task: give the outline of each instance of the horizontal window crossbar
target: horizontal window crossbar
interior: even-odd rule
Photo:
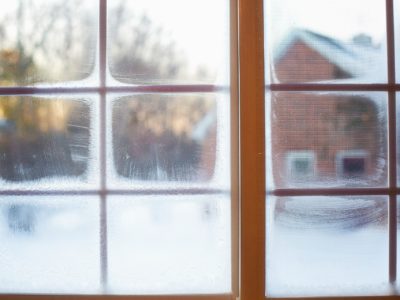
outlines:
[[[229,86],[217,85],[206,85],[201,84],[197,85],[149,85],[127,86],[101,87],[0,87],[0,95],[21,95],[44,94],[70,94],[105,93],[202,93],[225,92],[229,92]]]
[[[355,196],[359,195],[362,196],[385,195],[387,196],[392,195],[400,195],[400,188],[321,188],[299,189],[293,188],[291,189],[278,189],[267,192],[267,195],[280,196],[278,197],[293,196]]]
[[[344,91],[400,91],[400,84],[350,84],[328,83],[300,83],[298,84],[276,84],[266,85],[266,90],[275,91],[317,91],[335,91],[339,92]]]
[[[145,195],[199,195],[222,194],[229,194],[230,190],[218,189],[192,188],[179,188],[177,189],[143,189],[137,190],[121,189],[99,190],[31,190],[0,190],[0,196],[28,196],[47,195],[51,196],[66,195],[66,196],[71,195],[77,196],[78,195],[86,196],[93,195],[130,195],[134,196]]]
[[[237,298],[230,294],[189,295],[124,295],[10,295],[4,294],[0,296],[0,300],[6,299],[9,300],[49,300],[59,299],[72,300],[88,299],[95,300],[101,299],[106,300],[232,300]]]

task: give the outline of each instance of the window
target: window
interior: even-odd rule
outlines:
[[[80,1],[21,1],[4,4],[0,17],[0,80],[0,266],[0,297],[28,297],[32,294],[65,294],[132,295],[136,297],[230,299],[238,292],[238,239],[237,76],[236,31],[237,17],[235,1],[111,1],[104,0]],[[170,7],[178,8],[175,15]]]
[[[341,176],[345,178],[361,178],[366,175],[367,169],[367,152],[364,150],[355,150],[351,151],[343,151],[338,153],[337,156],[338,176]]]
[[[356,7],[389,17],[377,27],[372,16],[364,18],[363,25],[383,29],[387,53],[377,55],[377,60],[339,59],[334,67],[328,64],[323,54],[307,60],[309,52],[296,57],[283,55],[290,45],[302,50],[310,42],[324,48],[327,44],[335,46],[329,58],[334,59],[343,48],[333,39],[309,30],[295,30],[277,53],[264,56],[264,30],[267,52],[271,50],[268,30],[279,25],[269,26],[275,16],[287,16],[288,9],[275,14],[267,6],[278,1],[264,1],[265,15],[262,0],[225,2],[223,11],[230,10],[230,29],[221,40],[213,39],[210,54],[224,38],[230,38],[230,64],[216,56],[212,66],[219,61],[230,68],[220,82],[216,72],[192,71],[179,51],[173,51],[159,38],[149,41],[150,52],[136,49],[150,68],[143,68],[143,61],[128,61],[130,42],[139,45],[146,32],[130,29],[140,23],[150,26],[152,37],[160,33],[147,17],[130,18],[131,11],[115,1],[59,1],[53,10],[42,6],[39,12],[18,9],[23,0],[1,7],[19,21],[7,20],[5,24],[20,24],[35,31],[26,38],[33,46],[36,38],[50,46],[51,51],[37,55],[37,61],[27,52],[9,51],[22,46],[14,39],[22,36],[22,30],[0,28],[0,35],[6,47],[0,51],[3,63],[0,70],[15,70],[15,62],[26,68],[22,77],[2,76],[0,90],[2,106],[0,126],[1,178],[2,229],[0,239],[12,237],[13,243],[1,243],[1,247],[11,247],[13,251],[0,252],[0,259],[9,259],[2,267],[3,284],[9,284],[12,278],[23,278],[28,285],[11,282],[15,287],[27,289],[20,295],[1,294],[0,299],[53,298],[90,298],[94,296],[58,296],[73,293],[120,293],[134,299],[232,299],[239,295],[244,300],[270,297],[377,294],[375,287],[367,291],[363,279],[342,289],[311,285],[310,277],[304,276],[300,287],[287,286],[306,271],[314,272],[314,278],[325,279],[326,271],[338,266],[354,279],[360,273],[371,274],[372,285],[384,277],[384,288],[396,279],[396,200],[398,193],[396,163],[396,93],[393,18],[395,0],[375,1],[376,10],[359,1]],[[274,157],[277,147],[284,145],[270,125],[288,115],[291,105],[271,105],[272,103],[306,103],[297,107],[297,123],[281,122],[287,132],[297,131],[300,140],[308,140],[306,146],[282,147],[280,156]],[[365,150],[364,168],[368,173],[362,178],[337,180],[336,157],[342,153]],[[171,12],[171,7],[195,12],[192,18],[185,18],[182,28],[187,29],[196,16],[210,21],[216,0],[203,11],[193,4],[153,1],[135,1],[135,13],[157,3],[157,13]],[[293,151],[309,152],[294,164],[300,173],[314,168],[314,177],[296,186],[287,178],[285,153]],[[38,257],[48,259],[48,271],[53,277],[51,296],[29,295],[43,292],[44,265],[40,265],[34,277],[26,267]],[[193,260],[172,250],[194,243],[198,257],[204,257],[204,242],[212,240],[214,260]],[[188,263],[186,271],[180,274],[186,283],[193,273],[198,276],[184,292],[171,274],[171,258],[167,253],[175,253],[172,263]],[[40,23],[26,22],[23,16],[32,14],[45,23],[43,28],[58,28],[43,36],[36,37]],[[23,116],[31,126],[21,126],[3,116],[15,106],[19,108],[17,116]],[[52,229],[52,235],[35,244],[31,234],[40,232],[37,224]],[[179,126],[170,122],[199,106],[203,109],[192,121],[183,118]],[[351,172],[362,169],[361,156],[351,156],[346,164]],[[292,9],[308,7],[307,0],[280,1]],[[344,10],[328,10],[336,27],[347,26],[346,22],[337,22]],[[51,59],[51,75],[42,72],[43,61],[50,61],[52,53],[61,53],[61,59]],[[153,266],[151,274],[147,277],[132,266],[142,263]],[[341,260],[341,254],[358,253],[352,268]],[[167,59],[161,63],[161,71],[147,56],[151,52]],[[77,230],[81,240],[65,251],[65,237],[76,237]],[[186,135],[167,139],[161,134],[162,130],[182,132]],[[345,244],[345,248],[335,252],[333,261],[323,257],[335,246]],[[147,263],[137,258],[138,244],[149,255]],[[223,276],[210,275],[210,269],[221,263],[220,256],[226,265],[218,270]],[[201,21],[195,40],[207,39],[200,29],[212,22]],[[186,230],[188,224],[208,224],[199,231]],[[353,40],[357,43],[370,43],[369,38],[361,34]],[[132,23],[121,31],[116,29],[122,19]],[[270,269],[297,268],[275,275]],[[17,267],[10,255],[24,256]],[[338,272],[332,283],[340,286],[342,273]],[[182,63],[183,71],[170,64],[170,59]],[[302,133],[309,124],[317,124],[306,136]],[[314,63],[320,66],[304,73],[304,67]],[[272,231],[283,223],[287,225],[278,235]],[[162,242],[162,247],[145,247],[156,240]],[[274,108],[282,109],[274,121],[271,113]],[[362,231],[369,226],[378,234],[372,239],[369,231]],[[220,113],[232,121],[221,125]],[[309,247],[323,247],[327,251],[312,252]],[[292,253],[300,249],[304,255],[300,260]],[[220,241],[214,234],[222,233],[229,239]],[[318,7],[313,7],[314,16],[322,16]],[[134,32],[140,40],[124,38]],[[225,281],[223,289],[215,284],[221,278]],[[371,141],[377,141],[382,147],[373,149]],[[354,239],[348,228],[364,239]],[[325,139],[325,148],[314,137]],[[293,229],[302,231],[300,235],[290,234]],[[273,254],[270,245],[281,247]],[[48,1],[25,1],[41,5]],[[346,67],[351,64],[356,67],[351,73]],[[389,295],[394,289],[382,291],[382,295]],[[93,297],[115,298],[110,294]],[[68,22],[71,15],[79,23]],[[45,149],[70,149],[50,152]],[[329,19],[320,17],[320,25]],[[312,230],[320,233],[315,240]],[[122,272],[126,277],[116,282]],[[114,259],[129,256],[132,260]],[[56,255],[43,255],[50,250]],[[43,16],[56,15],[55,20]],[[283,166],[274,171],[276,163]],[[240,241],[237,235],[240,221]],[[384,73],[374,72],[383,67]],[[166,35],[177,37],[173,31]],[[237,107],[237,93],[241,100]],[[240,192],[240,216],[238,198]]]
[[[267,174],[265,230],[264,237],[266,254],[264,292],[267,297],[318,297],[385,296],[397,294],[397,244],[398,152],[396,148],[398,136],[398,106],[396,72],[395,45],[398,41],[398,1],[338,1],[289,0],[285,1],[264,1],[266,81],[265,99],[266,163]],[[284,153],[295,153],[300,150],[315,153],[315,177],[298,185],[282,173],[282,165],[289,157]]]
[[[315,173],[315,157],[313,151],[291,151],[286,155],[287,167],[287,175],[291,180],[296,181],[301,181],[309,179],[313,177]]]

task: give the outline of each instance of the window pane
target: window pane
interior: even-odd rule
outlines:
[[[387,103],[387,96],[383,93],[368,93],[364,94],[346,93],[325,93],[275,92],[270,95],[272,101],[267,101],[269,111],[267,118],[270,122],[271,132],[267,147],[271,151],[267,153],[269,171],[274,182],[269,185],[270,190],[273,183],[276,187],[303,187],[307,188],[322,186],[385,186],[387,182]]]
[[[271,81],[285,83],[294,82],[336,81],[345,83],[387,82],[386,66],[385,1],[345,0],[328,1],[312,0],[275,0],[273,1],[265,1],[266,11],[266,39],[269,65],[271,66]]]
[[[387,201],[386,197],[377,196],[371,197],[320,197],[268,197],[267,202],[267,235],[266,245],[267,249],[266,290],[268,296],[275,297],[289,297],[357,295],[374,295],[390,293],[390,285],[388,281],[388,256]]]
[[[224,195],[202,196],[168,196],[141,196],[108,197],[108,216],[109,230],[108,234],[109,252],[109,287],[111,293],[145,294],[220,293],[227,293],[231,290],[230,219],[230,198]]]
[[[229,0],[210,0],[196,1],[174,0],[169,1],[159,0],[137,0],[133,1],[109,1],[109,54],[110,70],[113,78],[124,83],[146,84],[181,83],[228,83],[229,69]]]
[[[32,1],[20,0],[18,1],[3,1],[0,13],[0,86],[17,86],[80,80],[86,78],[91,74],[95,63],[97,28],[97,13],[98,1],[91,0],[87,1],[71,0],[67,1],[61,0],[38,0]]]
[[[229,152],[229,134],[227,108],[228,101],[227,97],[204,94],[170,94],[166,95],[154,94],[127,96],[115,99],[110,105],[112,112],[112,153],[115,184],[131,186],[134,182],[139,189],[157,183],[157,187],[194,187],[196,183],[229,185],[229,162],[226,157]]]
[[[97,164],[94,160],[97,156],[94,140],[96,136],[92,122],[94,108],[90,100],[76,98],[70,99],[65,99],[53,97],[45,98],[29,96],[0,96],[0,178],[3,188],[11,189],[15,188],[22,189],[42,188],[51,189],[62,187],[66,188],[77,187],[96,183],[98,175],[94,172]]]
[[[0,201],[0,293],[99,293],[100,264],[99,249],[99,211],[97,198],[91,198],[60,196],[55,197],[49,196],[26,197],[18,196],[1,196]]]

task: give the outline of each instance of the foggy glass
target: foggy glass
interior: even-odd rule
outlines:
[[[146,95],[127,96],[113,101],[112,110],[113,114],[112,131],[113,143],[112,143],[114,167],[119,177],[148,181],[208,181],[214,176],[217,151],[216,147],[217,131],[217,111],[215,96],[201,95],[163,95],[150,94]]]
[[[268,197],[267,202],[266,247],[266,295],[272,297],[302,297],[325,296],[341,296],[384,295],[390,293],[390,285],[387,278],[388,270],[388,202],[386,197],[378,196],[329,197],[318,196],[314,197]]]
[[[109,42],[109,66],[112,77],[122,83],[147,84],[229,84],[229,0],[212,0],[196,1],[174,0],[168,2],[161,0],[148,0],[122,1],[110,1],[108,11],[109,19],[108,34]]]
[[[387,98],[385,94],[374,92],[365,94],[349,92],[337,93],[274,92],[269,95],[267,120],[270,120],[271,132],[267,139],[269,150],[267,154],[267,164],[270,176],[269,190],[274,186],[278,188],[287,187],[305,187],[303,188],[334,186],[360,187],[387,186]]]
[[[113,196],[108,199],[108,218],[109,228],[108,232],[109,252],[109,288],[111,293],[134,294],[202,294],[230,293],[231,286],[230,197],[223,195],[203,195],[151,196]]]
[[[95,135],[92,129],[92,120],[91,115],[93,108],[90,101],[82,99],[65,99],[53,97],[45,98],[26,96],[0,96],[0,181],[3,187],[11,188],[16,187],[22,188],[45,187],[52,188],[59,187],[64,180],[69,188],[74,184],[81,185],[88,182],[95,181],[96,176],[92,175],[88,178],[93,166],[90,161],[96,155],[93,150],[93,141]]]
[[[99,203],[97,197],[61,196],[45,196],[0,196],[0,293],[4,294],[11,293],[95,293],[100,292],[99,215]]]
[[[0,86],[19,86],[66,82],[81,80],[89,77],[94,68],[95,63],[97,34],[97,1],[59,0],[37,0],[33,1],[23,0],[17,0],[2,4],[0,15]]]
[[[268,82],[279,83],[326,82],[345,83],[382,83],[387,82],[385,1],[345,0],[330,1],[310,0],[283,0],[281,1],[265,1],[266,59],[269,72],[266,77]]]

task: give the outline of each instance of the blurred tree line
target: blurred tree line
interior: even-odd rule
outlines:
[[[0,86],[21,86],[44,83],[71,82],[83,80],[91,75],[96,66],[97,32],[97,17],[95,8],[80,0],[59,1],[29,0],[16,0],[11,10],[0,15]],[[0,151],[0,177],[13,180],[23,180],[46,177],[52,174],[61,175],[82,175],[87,167],[91,135],[90,130],[90,107],[78,101],[24,96],[0,96]],[[201,159],[201,143],[191,138],[190,133],[199,121],[215,109],[212,101],[198,97],[183,106],[178,95],[175,100],[163,101],[156,95],[152,95],[150,101],[124,101],[113,107],[113,143],[115,167],[119,175],[141,179],[191,180]],[[145,15],[132,15],[128,13],[126,1],[121,1],[111,10],[109,42],[117,46],[111,49],[109,60],[114,61],[109,70],[117,79],[125,81],[117,76],[131,70],[145,78],[149,77],[173,79],[185,71],[185,62],[174,41],[164,39],[163,29],[157,26]],[[142,149],[157,148],[157,151],[135,151],[139,140]],[[156,176],[160,165],[164,176]],[[140,137],[144,134],[152,138],[145,140]],[[178,170],[185,169],[186,173]]]

